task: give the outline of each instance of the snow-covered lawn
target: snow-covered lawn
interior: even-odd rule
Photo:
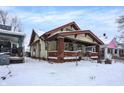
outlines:
[[[122,63],[104,64],[92,63],[87,61],[83,61],[79,62],[78,66],[75,65],[75,62],[63,63],[55,64],[51,64],[45,61],[41,61],[33,59],[27,58],[26,59],[26,63],[18,64],[13,64],[9,65],[9,67],[12,72],[12,76],[10,78],[9,74],[5,80],[0,79],[0,85],[124,85],[124,64]],[[0,76],[6,75],[8,72],[8,68],[7,70],[6,66],[0,66]]]

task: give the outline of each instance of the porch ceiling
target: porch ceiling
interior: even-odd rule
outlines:
[[[85,30],[81,31],[77,31],[67,32],[58,33],[47,38],[46,40],[48,41],[57,40],[58,37],[61,36],[65,38],[67,36],[81,34],[87,34],[91,36],[98,44],[103,45],[104,43],[95,35],[89,30]],[[81,39],[81,41],[82,41],[82,40]],[[89,42],[88,41],[88,43],[89,43]],[[95,44],[95,43],[94,42],[94,44]]]
[[[14,42],[18,42],[20,37],[14,37],[7,35],[0,35],[0,40],[5,40]]]
[[[18,37],[25,37],[25,34],[22,32],[16,32],[3,30],[0,30],[0,34],[13,36]]]
[[[87,45],[98,45],[98,44],[90,42],[85,41],[72,38],[68,37],[65,36],[64,39],[64,41],[68,42],[79,43]],[[50,38],[47,39],[47,41],[55,41],[53,40],[57,41],[57,37],[62,35],[57,34],[56,34]],[[62,36],[62,37],[63,37],[64,36]]]

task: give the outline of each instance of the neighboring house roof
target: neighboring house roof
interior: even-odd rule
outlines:
[[[36,36],[37,34],[34,30],[33,28],[30,40],[29,45],[31,45],[35,38],[35,34]]]
[[[47,38],[45,37],[50,36],[50,34],[54,33],[58,31],[59,31],[59,30],[71,25],[76,29],[74,30],[81,30],[79,26],[74,22],[69,22],[71,23],[68,23],[59,27],[56,28],[49,31],[45,33],[40,37],[42,37]]]
[[[117,46],[118,46],[115,38],[113,38],[111,42],[108,44],[108,48],[117,48]]]
[[[91,36],[97,43],[102,45],[103,44],[104,44],[98,37],[89,30],[77,30],[79,31],[66,32],[58,33],[54,35],[47,38],[47,40],[51,40],[57,38],[59,36],[63,36],[63,37],[71,35],[83,34],[87,34]]]
[[[39,31],[36,32],[33,28],[32,32],[29,44],[29,47],[33,42],[34,41],[36,34],[38,38],[43,40],[43,37],[39,37],[39,34],[43,33]],[[38,32],[40,33],[37,33]]]

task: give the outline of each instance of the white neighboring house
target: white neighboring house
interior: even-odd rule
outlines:
[[[106,58],[110,59],[115,58],[121,59],[124,58],[124,44],[119,42],[118,42],[116,38],[113,38],[111,42],[109,44],[101,45],[101,49],[100,47],[101,51],[101,58],[104,59],[108,59]]]
[[[18,59],[20,63],[21,62],[24,61],[23,52],[24,54],[24,40],[25,34],[22,32],[20,32],[16,31],[16,32],[11,29],[12,27],[11,26],[1,25],[0,26],[0,52],[6,52],[10,54],[10,57],[11,61],[16,62],[17,62]]]

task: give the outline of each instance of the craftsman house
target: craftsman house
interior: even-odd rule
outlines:
[[[84,58],[85,57],[90,57],[92,59],[98,59],[99,52],[100,48],[100,44],[101,45],[105,44],[95,35],[89,30],[81,30],[79,26],[74,22],[70,22],[70,23],[64,25],[49,31],[40,36],[33,30],[32,33],[29,45],[30,45],[31,57],[37,58],[46,59],[53,61],[58,62],[70,61],[80,59],[80,60]]]
[[[1,54],[5,53],[6,55],[6,53],[10,55],[9,59],[10,59],[11,62],[24,62],[23,52],[24,48],[23,42],[24,40],[25,34],[22,32],[15,32],[13,31],[11,26],[1,25],[0,26],[0,52]]]

